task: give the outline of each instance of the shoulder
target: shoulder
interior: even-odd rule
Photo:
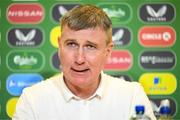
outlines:
[[[40,95],[47,94],[47,95],[52,93],[52,91],[53,93],[55,88],[56,88],[53,83],[55,81],[59,81],[60,77],[60,75],[55,75],[57,76],[54,76],[38,83],[24,89],[23,92],[24,94],[29,95],[38,95],[38,96]]]

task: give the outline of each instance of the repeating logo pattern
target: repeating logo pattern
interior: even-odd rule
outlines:
[[[35,71],[39,70],[43,67],[44,63],[44,58],[42,54],[40,53],[42,52],[36,51],[25,51],[19,50],[21,51],[16,51],[10,52],[7,56],[7,64],[9,68],[10,69],[14,71]]]
[[[52,57],[51,61],[54,68],[58,70],[61,70],[60,65],[60,61],[58,56],[58,52],[55,52]]]
[[[116,70],[125,71],[129,69],[130,69],[131,65],[132,67],[133,62],[133,58],[130,52],[128,51],[123,50],[119,50],[117,51],[113,51],[110,58],[109,59],[107,63],[104,68],[106,69],[104,70]]]
[[[74,7],[79,5],[77,4],[57,4],[53,7],[52,11],[52,15],[53,19],[57,22],[60,22],[60,18],[64,15],[65,15],[66,12],[67,14],[67,10],[68,11]]]
[[[112,35],[113,33],[112,39],[115,46],[112,52],[112,54],[104,68],[105,72],[113,76],[124,79],[127,81],[139,81],[145,89],[145,91],[150,97],[154,112],[158,117],[158,114],[161,102],[167,99],[170,101],[171,111],[171,116],[180,117],[179,112],[177,108],[178,104],[176,93],[179,85],[176,79],[177,75],[178,64],[177,59],[179,57],[177,44],[179,43],[175,32],[178,31],[178,22],[176,18],[176,1],[172,2],[144,2],[143,4],[137,1],[132,3],[124,1],[120,2],[115,1],[92,1],[98,6],[102,8],[108,15],[112,21],[112,28],[113,26]],[[59,26],[61,17],[74,7],[80,5],[80,2],[76,0],[73,2],[61,2],[49,1],[43,2],[40,0],[13,0],[10,2],[4,2],[2,6],[0,3],[0,75],[0,88],[1,96],[11,95],[12,97],[6,102],[6,109],[0,102],[0,119],[5,118],[9,119],[13,115],[16,103],[24,88],[40,82],[56,72],[61,72],[61,64],[57,54],[58,43],[58,39],[61,35],[61,26]],[[6,10],[6,18],[1,17]],[[7,93],[1,88],[6,86]],[[3,114],[3,110],[6,110],[7,116]],[[135,19],[139,16],[139,20]],[[1,81],[5,79],[5,83]],[[85,4],[82,1],[81,4]],[[0,101],[1,102],[5,103],[4,101]]]
[[[61,35],[61,27],[57,26],[53,28],[50,33],[50,41],[52,45],[56,48],[58,48],[58,37],[62,36]]]
[[[154,3],[152,4],[145,4],[140,7],[140,17],[143,21],[148,22],[168,22],[172,21],[175,16],[175,12],[174,8],[171,4],[167,3]]]
[[[42,43],[43,39],[43,35],[40,29],[36,28],[15,28],[11,29],[8,33],[8,41],[12,46],[19,47],[33,47],[38,46]]]
[[[176,63],[176,57],[174,53],[170,51],[144,51],[140,56],[140,63],[143,68],[148,69],[162,69],[160,70],[166,69],[170,69],[174,67]]]
[[[176,34],[173,28],[168,26],[146,26],[142,28],[141,28],[139,32],[139,41],[141,44],[142,45],[146,47],[167,47],[172,46],[175,42],[176,38]]]
[[[111,3],[105,4],[102,3],[98,5],[100,7],[105,11],[112,21],[112,23],[116,25],[116,24],[120,24],[125,23],[130,20],[130,19],[132,16],[132,12],[130,6],[128,4],[118,3]]]
[[[124,46],[130,43],[131,38],[131,34],[129,30],[126,28],[113,28],[113,34],[112,38],[113,42],[116,46],[120,46],[118,47]]]
[[[173,74],[169,73],[144,73],[146,74],[142,74],[142,76],[140,76],[139,82],[141,83],[144,88],[145,92],[149,95],[168,95],[174,93],[177,87],[177,82],[176,78]]]
[[[6,81],[6,88],[9,93],[10,94],[14,96],[18,96],[21,95],[23,89],[27,87],[32,86],[34,84],[39,82],[43,80],[43,77],[39,74],[32,73],[30,74],[31,73],[21,74],[23,73],[19,74],[15,73],[16,74],[12,74],[9,76],[8,77]]]
[[[7,101],[6,108],[7,115],[10,117],[12,117],[14,113],[16,104],[18,100],[18,98],[16,97],[14,97],[12,98]]]
[[[7,19],[8,19],[10,23],[17,24],[36,24],[41,22],[44,18],[45,12],[44,14],[44,9],[42,5],[38,3],[16,3],[12,4],[8,7],[7,12]]]

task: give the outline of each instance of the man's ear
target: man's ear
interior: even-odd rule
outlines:
[[[114,45],[112,42],[110,43],[106,46],[106,59],[105,63],[108,63],[109,58],[110,60],[111,55]]]
[[[107,46],[107,56],[110,57],[114,46],[113,42],[110,42]]]

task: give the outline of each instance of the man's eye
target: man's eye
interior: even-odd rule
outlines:
[[[96,49],[96,47],[92,45],[87,45],[86,47],[89,49]]]
[[[67,46],[72,47],[76,47],[78,45],[74,43],[67,43]]]

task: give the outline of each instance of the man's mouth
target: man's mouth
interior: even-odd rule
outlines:
[[[77,69],[71,68],[73,71],[78,72],[85,72],[89,70],[88,68],[86,69]]]

